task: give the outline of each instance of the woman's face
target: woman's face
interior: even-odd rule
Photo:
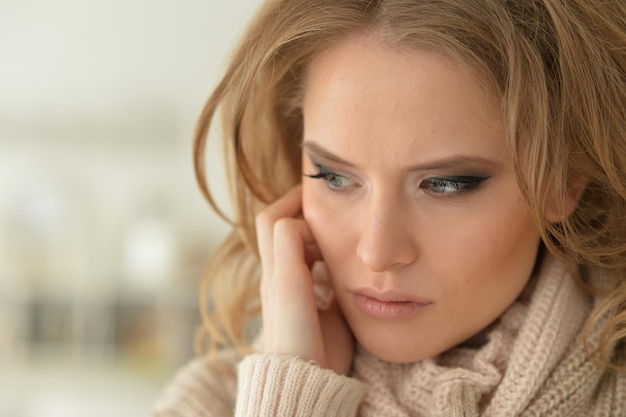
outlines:
[[[309,69],[304,100],[303,173],[317,178],[303,177],[303,212],[323,255],[340,308],[360,345],[375,356],[393,362],[414,362],[440,353],[474,336],[500,316],[518,296],[529,280],[540,240],[528,206],[519,189],[506,149],[502,116],[497,99],[486,92],[466,70],[442,54],[416,50],[392,50],[372,37],[356,36],[344,40],[315,59]]]

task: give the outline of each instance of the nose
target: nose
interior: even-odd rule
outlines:
[[[396,197],[386,196],[381,196],[370,200],[362,223],[357,250],[357,255],[368,269],[374,272],[382,272],[403,267],[414,262],[417,257],[417,243],[416,238],[413,234],[412,216],[408,215],[410,208],[407,202],[399,201]]]

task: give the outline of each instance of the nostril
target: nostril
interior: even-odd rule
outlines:
[[[390,240],[376,240],[369,242],[362,240],[357,249],[357,255],[365,266],[370,270],[374,272],[382,272],[387,270],[399,268],[413,263],[417,257],[417,252],[414,243],[409,239],[398,238]]]
[[[417,242],[412,216],[407,210],[406,201],[393,193],[385,192],[371,197],[364,216],[359,232],[359,240],[357,250],[357,255],[365,266],[373,272],[380,272],[405,266],[414,262],[417,257]]]

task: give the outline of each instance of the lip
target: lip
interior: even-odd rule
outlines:
[[[356,305],[362,312],[371,317],[383,319],[405,319],[413,317],[421,313],[430,308],[434,304],[430,301],[409,293],[394,290],[386,291],[379,291],[375,289],[367,287],[368,288],[359,288],[351,292]]]

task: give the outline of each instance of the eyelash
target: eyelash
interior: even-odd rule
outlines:
[[[442,196],[448,194],[454,194],[467,193],[475,190],[480,186],[482,182],[486,181],[490,177],[472,176],[438,176],[428,178],[424,180],[419,184],[419,188],[436,196]],[[302,174],[306,177],[314,179],[320,179],[324,181],[329,189],[336,191],[346,191],[342,189],[349,187],[349,185],[341,185],[337,183],[343,179],[353,181],[348,178],[332,171],[323,165],[315,164],[318,170],[318,174]],[[445,191],[434,191],[435,187],[444,188],[449,189]]]
[[[315,179],[319,179],[323,180],[330,189],[338,191],[343,188],[347,187],[336,184],[338,180],[343,179],[350,181],[347,177],[341,175],[334,172],[330,170],[324,166],[319,164],[315,164],[318,170],[318,174],[302,174],[309,178]]]
[[[420,189],[429,190],[436,195],[441,195],[455,193],[467,193],[476,190],[481,184],[490,177],[470,176],[440,176],[438,177],[431,177],[421,182],[419,186]],[[432,189],[436,187],[452,189],[451,191],[440,191],[438,192]]]

